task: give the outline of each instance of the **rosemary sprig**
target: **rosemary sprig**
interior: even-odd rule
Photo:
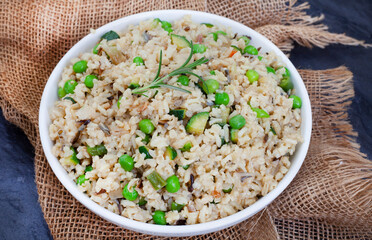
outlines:
[[[193,54],[193,44],[191,40],[190,45],[190,53],[186,61],[178,68],[174,70],[168,74],[162,77],[159,76],[160,74],[162,62],[162,49],[160,52],[159,65],[157,73],[154,79],[149,85],[139,88],[135,89],[131,92],[134,94],[142,94],[146,92],[150,89],[158,88],[162,87],[180,91],[188,93],[192,93],[191,92],[183,88],[182,88],[164,83],[164,81],[174,76],[180,75],[183,74],[189,74],[195,76],[199,79],[204,83],[204,81],[202,77],[194,73],[193,70],[198,66],[207,62],[208,62],[208,59],[204,57],[195,61],[195,62],[189,64]]]

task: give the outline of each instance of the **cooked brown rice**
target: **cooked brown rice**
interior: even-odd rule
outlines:
[[[301,118],[299,109],[292,109],[292,98],[278,86],[285,73],[282,62],[274,53],[259,53],[260,61],[256,55],[242,54],[238,51],[230,57],[234,45],[243,50],[246,44],[227,28],[194,23],[188,16],[172,24],[173,33],[207,46],[206,52],[193,54],[191,62],[204,56],[209,59],[208,63],[199,66],[193,71],[205,79],[216,79],[220,85],[219,91],[227,91],[230,100],[228,105],[212,106],[215,100],[215,94],[205,94],[197,87],[198,77],[190,76],[189,86],[179,85],[175,76],[167,80],[167,84],[181,87],[192,92],[188,93],[166,88],[151,89],[143,95],[134,94],[128,86],[134,81],[143,86],[148,85],[154,78],[159,65],[160,49],[163,53],[161,75],[165,75],[180,66],[188,57],[191,48],[181,48],[171,42],[170,34],[152,19],[130,27],[115,40],[102,40],[98,48],[98,55],[91,52],[81,54],[64,69],[58,87],[63,87],[66,81],[73,79],[78,83],[73,93],[67,94],[71,99],[60,99],[50,111],[52,123],[49,129],[51,138],[54,142],[53,153],[75,182],[82,174],[87,180],[77,186],[95,202],[113,212],[134,220],[153,223],[152,215],[155,210],[165,211],[167,224],[181,224],[184,219],[188,225],[210,221],[231,215],[249,206],[276,187],[290,167],[289,156],[293,154],[297,143],[302,141],[300,133]],[[170,193],[164,187],[157,192],[146,177],[155,169],[164,180],[173,175],[178,176],[181,188],[175,193]],[[239,114],[245,118],[246,124],[239,130],[237,144],[231,142],[229,124],[219,124],[227,108],[231,109],[229,118]],[[185,127],[188,119],[199,112],[210,112],[208,123],[202,134],[196,135],[186,132]],[[141,119],[151,119],[155,129],[147,146],[142,140],[147,136],[137,127]],[[124,153],[134,157],[135,165],[133,171],[125,171],[117,161]],[[121,193],[128,182],[138,193],[138,198],[133,201],[126,200]],[[101,156],[90,156],[86,146],[95,146],[103,143],[108,153]],[[74,73],[73,64],[80,60],[86,60],[88,68],[84,73]],[[259,75],[259,80],[251,83],[247,80],[246,71],[253,68]],[[98,75],[93,88],[88,88],[83,81],[88,74]],[[168,112],[172,109],[185,109],[185,120],[179,120]],[[164,155],[167,145],[177,150],[177,156],[173,161]],[[252,108],[261,108],[269,114],[270,118],[258,118]],[[138,148],[145,144],[153,158],[145,160],[145,154],[140,154]],[[185,205],[181,211],[170,211],[172,201]],[[70,147],[75,147],[80,164],[70,161],[73,151]],[[137,56],[141,56],[146,64],[138,67],[132,60]],[[188,140],[193,143],[190,152],[180,150]],[[219,34],[217,42],[210,33],[222,30],[227,35]],[[275,73],[267,72],[267,66],[277,69]],[[140,198],[148,202],[142,206],[137,205]],[[113,48],[120,55],[108,56]],[[87,166],[93,166],[91,171],[85,171]],[[120,108],[116,105],[121,96]],[[190,165],[186,170],[180,166]],[[211,75],[211,70],[215,70],[215,75]],[[225,190],[231,188],[231,193]]]

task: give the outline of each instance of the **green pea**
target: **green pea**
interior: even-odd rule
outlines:
[[[88,166],[86,166],[85,171],[86,172],[92,171],[93,169],[94,168],[90,165]]]
[[[73,71],[76,73],[82,73],[86,71],[87,67],[87,61],[83,60],[76,62],[73,66]]]
[[[77,178],[76,182],[78,185],[82,185],[84,182],[88,180],[88,179],[85,178],[85,175],[81,175]]]
[[[188,86],[189,84],[189,77],[185,75],[181,75],[180,77],[179,75],[177,82],[178,82],[184,86]]]
[[[300,108],[301,108],[302,104],[302,102],[301,98],[295,95],[290,95],[292,96],[288,97],[293,99],[293,103],[292,107],[293,109]]]
[[[128,184],[130,183],[126,184],[123,190],[122,194],[124,198],[130,201],[132,201],[136,200],[138,196],[138,192],[134,189],[135,187],[136,186],[132,186],[132,191],[133,189],[132,193],[128,188]]]
[[[178,211],[178,212],[182,210],[182,208],[186,205],[182,204],[179,204],[175,202],[172,202],[171,205],[171,210],[174,211]]]
[[[106,147],[102,144],[98,145],[97,145],[93,147],[87,146],[87,151],[89,155],[94,156],[101,156],[107,153],[107,151]]]
[[[71,79],[71,80],[66,81],[66,83],[64,85],[64,90],[66,94],[73,94],[75,89],[78,84],[76,81]]]
[[[120,96],[117,102],[117,106],[119,110],[120,108],[120,107],[122,96]]]
[[[283,77],[280,82],[279,86],[286,92],[287,92],[292,89],[293,89],[294,86],[289,77]]]
[[[207,47],[205,45],[201,44],[194,44],[193,47],[193,51],[194,55],[196,53],[204,53],[207,49]]]
[[[165,212],[158,210],[154,212],[152,217],[155,224],[162,225],[166,225],[166,221]]]
[[[180,189],[180,185],[178,177],[175,175],[171,176],[165,181],[167,182],[166,186],[166,190],[171,193],[175,193],[176,192]]]
[[[215,70],[211,70],[210,73],[212,75],[216,75]]]
[[[216,93],[215,96],[215,104],[220,105],[228,105],[229,101],[229,95],[225,92],[221,92],[223,93]]]
[[[99,42],[97,45],[96,44],[92,51],[94,55],[95,54],[98,54],[98,49],[97,49],[100,44]]]
[[[121,156],[120,155],[119,162],[122,168],[126,171],[128,171],[128,172],[133,170],[134,166],[134,161],[133,157],[132,157],[127,154],[125,154]]]
[[[249,37],[245,36],[241,36],[238,40],[243,39],[244,41],[246,46],[250,43],[251,39]]]
[[[252,111],[256,112],[257,116],[257,118],[269,118],[270,116],[267,112],[262,109],[258,108],[252,108],[251,107]]]
[[[85,83],[86,87],[91,88],[93,88],[94,84],[93,80],[96,79],[98,79],[98,77],[94,75],[87,75],[84,81],[84,85]]]
[[[276,73],[275,69],[271,67],[267,66],[269,67],[266,67],[268,73],[270,73],[270,72],[274,74]]]
[[[246,73],[246,75],[248,79],[251,84],[259,79],[259,74],[254,70],[248,70]]]
[[[231,127],[231,128],[236,129],[241,129],[246,123],[246,122],[245,118],[241,115],[237,115],[233,117],[229,120],[229,123]]]
[[[246,46],[244,49],[244,53],[247,53],[253,55],[258,55],[258,51],[254,46],[250,45]]]
[[[150,119],[144,119],[139,122],[139,126],[140,130],[146,134],[151,134],[154,130],[155,128],[153,124]]]
[[[202,88],[206,94],[211,94],[216,92],[216,91],[219,87],[219,82],[217,80],[211,79],[209,79],[205,81],[204,80]]]
[[[66,94],[66,93],[63,87],[59,87],[58,90],[58,96],[59,98],[63,98]]]
[[[262,56],[261,56],[259,56],[257,57],[260,62],[263,58]]]
[[[139,56],[138,56],[133,59],[133,63],[136,63],[136,66],[139,66],[144,65],[144,61],[143,58],[142,58]]]

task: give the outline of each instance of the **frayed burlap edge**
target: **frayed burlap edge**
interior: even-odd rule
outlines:
[[[304,80],[309,93],[312,104],[313,116],[313,132],[309,151],[303,166],[294,180],[286,190],[267,208],[274,219],[279,233],[283,239],[290,239],[303,237],[310,233],[310,239],[361,239],[367,236],[372,236],[371,227],[372,221],[371,217],[372,211],[371,205],[372,201],[372,165],[365,155],[359,151],[359,146],[356,142],[356,134],[348,120],[347,110],[351,103],[354,93],[352,83],[352,73],[345,67],[319,71],[299,70]],[[322,183],[322,185],[313,184],[314,179]]]

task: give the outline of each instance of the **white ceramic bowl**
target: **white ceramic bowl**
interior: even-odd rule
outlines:
[[[289,60],[275,45],[262,35],[247,27],[242,24],[226,18],[208,13],[185,10],[161,10],[141,13],[125,17],[105,25],[96,30],[97,31],[86,36],[70,49],[57,65],[53,71],[45,87],[40,104],[39,121],[39,128],[41,140],[44,152],[52,169],[59,180],[72,195],[80,202],[93,212],[105,219],[113,223],[128,229],[148,234],[167,236],[187,236],[203,234],[220,230],[239,223],[260,211],[272,201],[286,188],[296,175],[304,160],[307,152],[310,140],[312,125],[311,107],[309,97],[302,79],[293,65]],[[297,145],[295,153],[291,158],[292,164],[288,172],[275,189],[244,210],[224,218],[210,222],[192,225],[178,226],[163,226],[135,221],[118,215],[100,206],[91,200],[76,187],[76,183],[68,176],[65,170],[51,151],[53,143],[49,137],[48,129],[51,122],[48,112],[52,107],[54,102],[58,100],[57,91],[57,83],[61,77],[63,68],[70,63],[71,59],[76,57],[81,53],[90,51],[95,45],[103,34],[110,30],[120,32],[124,30],[130,25],[135,25],[142,21],[152,18],[159,18],[163,20],[172,21],[182,18],[185,15],[191,15],[194,22],[208,22],[217,25],[222,25],[231,27],[232,31],[243,35],[248,35],[252,37],[251,43],[255,46],[261,46],[263,51],[274,51],[283,61],[291,73],[291,79],[296,90],[296,94],[301,97],[302,101],[301,115],[302,119],[301,132],[304,139],[303,143]]]

